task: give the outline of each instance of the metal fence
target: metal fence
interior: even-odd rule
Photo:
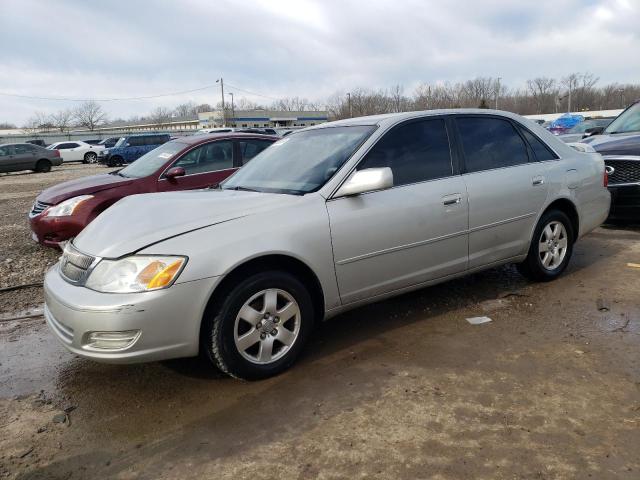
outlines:
[[[53,132],[41,133],[0,135],[0,144],[7,143],[23,143],[29,140],[42,140],[47,144],[63,141],[77,140],[81,141],[95,139],[103,139],[113,137],[120,137],[132,134],[162,133],[174,136],[182,136],[195,134],[196,129],[155,129],[157,130],[142,129],[138,130],[134,129],[128,129],[124,132],[122,128],[113,130],[88,131]]]

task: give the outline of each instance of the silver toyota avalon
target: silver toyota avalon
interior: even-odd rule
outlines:
[[[275,143],[214,190],[128,196],[103,213],[66,247],[60,261],[45,275],[46,319],[52,331],[71,352],[97,361],[127,363],[201,355],[219,369],[239,378],[255,379],[277,374],[292,364],[311,335],[314,323],[351,308],[505,263],[516,263],[524,276],[537,281],[553,280],[567,268],[575,241],[602,223],[607,216],[610,203],[603,160],[595,152],[574,150],[542,128],[512,113],[486,110],[443,110],[372,116],[328,123],[296,132]]]

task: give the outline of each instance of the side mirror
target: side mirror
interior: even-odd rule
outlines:
[[[598,127],[593,127],[586,129],[584,133],[583,138],[589,137],[595,135],[601,134],[604,130],[605,127],[600,126]]]
[[[390,188],[393,186],[393,175],[392,170],[387,166],[382,168],[373,168],[356,171],[351,176],[339,189],[335,196],[336,198],[340,197],[357,195],[363,193]]]
[[[183,167],[174,167],[172,168],[171,168],[166,172],[164,176],[169,180],[174,180],[178,177],[184,176],[186,173]]]

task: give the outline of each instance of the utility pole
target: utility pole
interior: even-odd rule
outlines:
[[[235,115],[234,100],[234,96],[233,92],[232,92],[227,93],[231,96],[232,112],[233,121],[235,122]]]
[[[219,78],[221,79],[216,80],[216,83],[220,83],[221,89],[222,109],[222,126],[224,127],[226,126],[225,111],[225,104],[224,91],[223,78]]]
[[[500,85],[501,77],[497,77],[497,81],[495,97],[495,108],[497,111],[498,107],[498,100],[500,88]]]
[[[351,118],[353,117],[352,110],[351,98],[351,94],[349,91],[347,94],[348,101],[349,117]]]

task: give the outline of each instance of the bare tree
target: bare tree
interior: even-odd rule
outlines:
[[[8,122],[0,122],[0,129],[15,129],[17,128],[16,125]]]
[[[168,123],[172,117],[172,112],[168,108],[162,107],[158,107],[152,111],[147,117],[147,118],[151,123],[160,124]]]
[[[35,112],[27,121],[24,125],[23,129],[30,133],[43,132],[47,132],[54,129],[54,128],[48,115],[43,112]]]
[[[179,105],[174,109],[174,113],[179,117],[186,117],[193,116],[197,114],[197,106],[192,102],[190,101]]]
[[[536,109],[535,113],[542,113],[546,111],[551,111],[554,104],[555,98],[557,95],[556,82],[554,79],[546,77],[537,77],[533,79],[527,80],[527,88],[534,100],[536,105]]]
[[[72,125],[72,121],[74,117],[74,111],[67,109],[61,110],[55,113],[50,116],[50,121],[55,128],[62,132],[68,132]]]
[[[91,131],[95,130],[98,127],[106,123],[107,116],[100,105],[94,101],[87,101],[78,106],[74,111],[74,117],[78,125],[86,128]]]

